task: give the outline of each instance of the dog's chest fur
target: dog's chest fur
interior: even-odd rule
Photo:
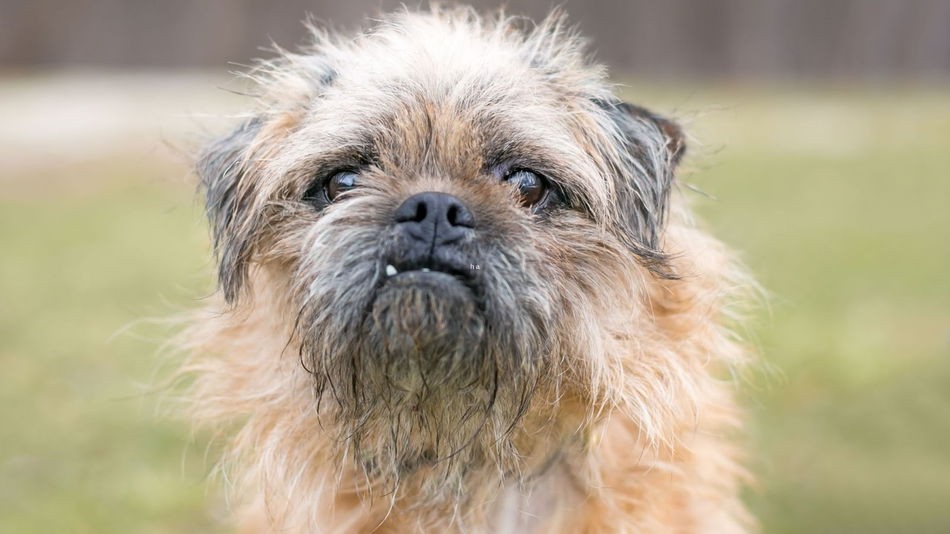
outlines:
[[[578,512],[583,496],[576,488],[576,482],[563,466],[557,465],[547,472],[529,488],[520,487],[516,485],[508,485],[501,492],[494,508],[488,531],[500,534],[516,534],[548,531],[552,524],[562,523]]]

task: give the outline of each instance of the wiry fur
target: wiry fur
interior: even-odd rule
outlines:
[[[694,226],[671,181],[684,145],[678,127],[646,110],[617,101],[600,68],[587,62],[581,42],[556,14],[535,27],[507,17],[482,18],[467,10],[396,14],[354,38],[315,32],[312,46],[262,64],[250,74],[260,87],[259,108],[236,131],[208,148],[198,163],[219,263],[221,292],[195,320],[184,342],[192,356],[184,370],[194,375],[194,417],[231,435],[228,473],[234,475],[246,529],[300,532],[741,532],[751,524],[737,496],[744,475],[729,437],[739,419],[725,377],[747,357],[729,329],[732,307],[750,283],[718,242]],[[422,190],[452,193],[477,213],[479,280],[470,297],[444,299],[423,292],[386,290],[379,257],[395,244],[390,215],[403,199]],[[529,166],[549,177],[563,193],[565,204],[539,214],[524,209],[491,171],[499,165]],[[317,178],[345,164],[363,166],[362,185],[341,201],[320,207],[301,200]]]

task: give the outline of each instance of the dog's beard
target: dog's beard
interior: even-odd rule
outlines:
[[[423,469],[432,486],[462,483],[467,466],[488,464],[506,471],[505,461],[518,455],[508,437],[528,408],[537,387],[548,378],[554,319],[545,288],[533,282],[541,278],[524,270],[539,261],[528,252],[517,253],[494,245],[479,267],[479,276],[465,283],[448,274],[413,271],[390,276],[382,259],[392,240],[364,218],[350,220],[342,211],[328,214],[311,229],[297,273],[299,308],[295,335],[305,367],[313,375],[318,412],[325,429],[335,430],[340,452],[352,457],[367,474],[372,484],[393,483]]]
[[[478,371],[485,369],[485,362],[468,362],[473,358],[478,359],[486,351],[485,322],[475,296],[470,289],[449,275],[440,273],[422,273],[414,271],[386,277],[378,286],[361,329],[364,335],[359,354],[376,354],[376,362],[364,362],[371,366],[383,365],[383,373],[388,384],[374,384],[371,389],[380,390],[380,386],[396,395],[414,394],[424,399],[432,389],[437,390],[452,385],[464,387],[479,382]]]

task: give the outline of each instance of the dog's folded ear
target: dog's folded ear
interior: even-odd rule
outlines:
[[[679,163],[686,152],[685,136],[679,124],[669,119],[640,106],[624,102],[620,102],[617,106],[619,111],[624,113],[634,120],[646,121],[654,124],[662,134],[665,141],[665,147],[668,153],[671,164],[676,165]]]
[[[604,101],[599,99],[596,104],[607,113],[613,124],[611,137],[617,145],[615,153],[620,155],[620,160],[611,165],[617,169],[617,218],[623,228],[621,237],[634,252],[644,259],[647,265],[656,273],[663,276],[672,276],[665,260],[667,256],[660,248],[660,235],[662,231],[676,168],[686,152],[685,136],[678,124],[645,108],[617,100]]]
[[[205,208],[212,230],[212,240],[218,263],[218,282],[227,302],[233,303],[245,285],[251,253],[251,244],[257,222],[252,205],[255,200],[254,184],[246,178],[250,168],[251,148],[261,129],[262,120],[255,118],[246,121],[229,134],[215,141],[202,151],[196,163],[196,168],[205,197]]]

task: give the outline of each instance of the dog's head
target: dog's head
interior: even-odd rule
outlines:
[[[312,48],[265,64],[253,74],[261,81],[261,107],[234,132],[208,147],[198,164],[219,263],[219,282],[226,300],[234,308],[268,305],[288,325],[287,348],[301,353],[301,368],[313,375],[316,413],[337,425],[337,436],[367,470],[393,476],[423,467],[486,457],[507,468],[506,459],[532,454],[525,432],[543,433],[551,444],[568,438],[591,414],[616,401],[604,385],[622,364],[610,348],[634,335],[630,318],[648,285],[675,276],[661,243],[674,167],[685,149],[676,125],[642,108],[619,101],[604,80],[603,70],[586,62],[580,41],[555,16],[535,28],[507,18],[489,22],[462,11],[395,16],[368,32],[347,40],[318,35]]]

